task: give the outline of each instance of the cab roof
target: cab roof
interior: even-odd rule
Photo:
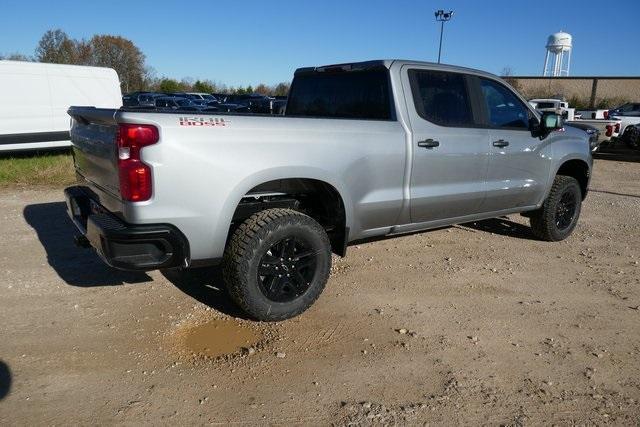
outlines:
[[[495,78],[495,75],[481,70],[458,66],[422,61],[395,59],[385,59],[381,60],[373,60],[361,62],[345,63],[325,65],[312,67],[306,67],[298,68],[293,75],[300,75],[325,72],[341,72],[360,71],[380,69],[389,69],[394,65],[408,65],[423,66],[438,70],[445,71],[461,72],[478,75],[483,75]]]

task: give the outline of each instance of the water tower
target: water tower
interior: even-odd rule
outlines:
[[[560,76],[569,76],[570,61],[572,46],[572,36],[565,32],[561,31],[549,36],[546,47],[546,54],[543,72],[543,76],[551,76],[555,77]]]

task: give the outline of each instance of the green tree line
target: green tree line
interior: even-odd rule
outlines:
[[[33,56],[29,56],[18,53],[0,55],[0,59],[65,64],[98,66],[112,68],[116,70],[120,79],[123,93],[144,90],[164,92],[179,92],[188,91],[212,93],[230,93],[237,94],[258,93],[271,96],[288,94],[289,82],[284,82],[273,85],[260,84],[256,86],[236,87],[230,86],[210,80],[194,80],[186,77],[180,80],[164,77],[157,77],[153,69],[147,65],[144,53],[130,40],[120,36],[106,35],[95,35],[88,40],[78,40],[70,38],[65,32],[60,29],[46,31],[38,43]]]

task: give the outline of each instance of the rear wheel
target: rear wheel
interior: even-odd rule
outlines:
[[[628,147],[633,148],[633,141],[634,143],[633,132],[631,126],[627,126],[624,133],[621,138]]]
[[[540,239],[548,241],[558,241],[563,240],[569,236],[573,231],[577,223],[581,209],[582,195],[579,183],[575,178],[567,176],[559,175],[555,177],[550,193],[540,209],[531,213],[530,220],[533,234]]]
[[[235,230],[226,249],[223,264],[223,273],[230,296],[247,314],[259,320],[268,321],[275,321],[294,317],[309,308],[322,292],[329,277],[331,262],[331,255],[329,239],[323,227],[310,217],[294,210],[286,209],[268,209],[255,214],[246,220]]]
[[[636,149],[640,149],[640,132],[636,126],[627,126],[624,135],[624,140],[626,144],[629,148]]]

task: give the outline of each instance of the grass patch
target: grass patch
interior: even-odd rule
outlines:
[[[13,154],[0,157],[0,187],[21,186],[53,186],[57,187],[71,184],[75,182],[75,175],[72,156],[69,152],[61,152],[42,153]]]

